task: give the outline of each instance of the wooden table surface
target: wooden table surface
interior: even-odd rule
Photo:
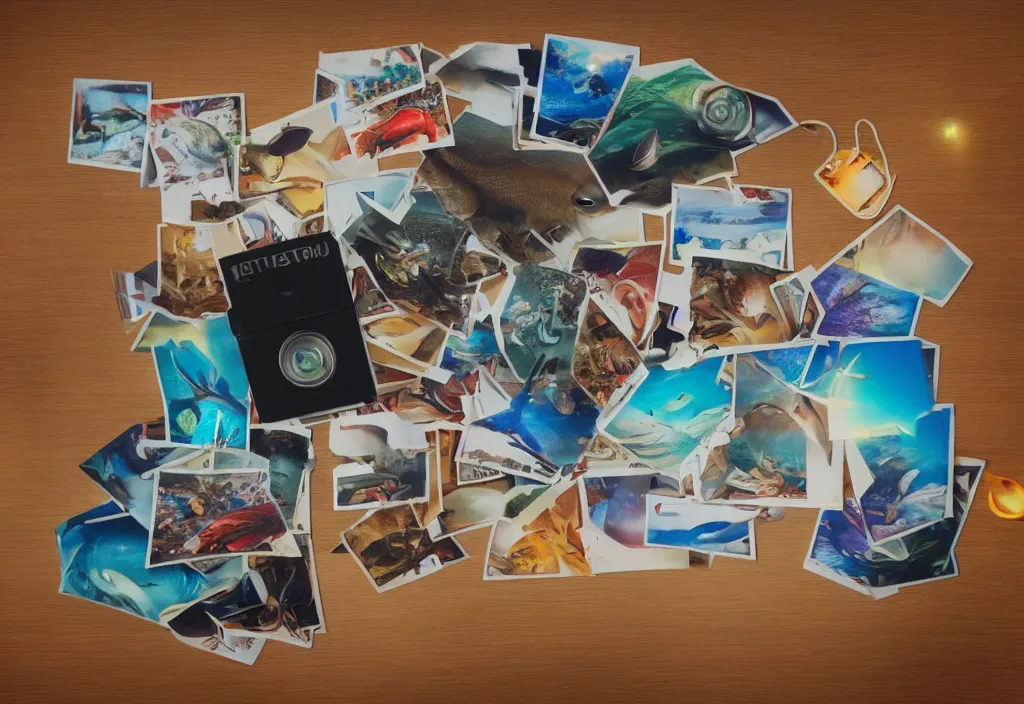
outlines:
[[[314,541],[328,629],[310,652],[271,642],[252,669],[178,644],[164,630],[108,609],[57,594],[60,568],[52,530],[60,521],[107,499],[76,465],[129,425],[162,413],[151,357],[131,354],[115,312],[108,271],[135,268],[155,259],[154,232],[160,213],[157,190],[139,190],[135,175],[65,164],[72,77],[153,81],[154,98],[245,91],[250,128],[307,106],[318,52],[420,41],[443,52],[474,40],[542,42],[545,31],[641,45],[643,64],[692,57],[723,79],[778,97],[797,118],[828,120],[848,145],[857,117],[875,121],[898,179],[893,198],[945,234],[975,261],[974,269],[944,310],[925,303],[918,333],[942,346],[940,402],[956,402],[956,452],[989,460],[989,470],[1024,480],[1020,460],[1024,385],[1017,367],[1024,288],[1021,216],[1024,2],[955,2],[759,3],[577,2],[273,2],[56,3],[6,3],[0,34],[0,170],[6,182],[0,192],[0,456],[2,460],[0,659],[4,702],[293,700],[458,702],[569,701],[1024,701],[1020,672],[1024,623],[1024,523],[996,520],[981,490],[957,550],[961,576],[876,602],[802,570],[815,512],[791,510],[783,522],[759,526],[757,562],[720,559],[710,571],[608,575],[590,579],[482,583],[486,530],[465,537],[471,561],[394,592],[377,596],[349,557],[328,554],[352,516],[332,512],[326,427],[316,428],[319,465],[313,476]],[[793,132],[740,157],[740,182],[792,187],[795,200],[795,248],[798,266],[823,263],[865,228],[814,182],[812,172],[829,154],[828,136]],[[960,126],[956,140],[942,136],[947,119]]]

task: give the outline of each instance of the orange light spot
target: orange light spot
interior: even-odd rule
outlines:
[[[988,496],[988,503],[991,511],[998,517],[1011,520],[1017,520],[1024,519],[1024,487],[1015,480],[995,475],[989,474],[988,478],[991,486]]]

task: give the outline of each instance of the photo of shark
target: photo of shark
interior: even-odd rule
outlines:
[[[702,504],[686,499],[647,494],[646,499],[646,522],[645,545],[652,546],[695,549],[705,553],[748,559],[756,559],[756,546],[754,536],[754,523],[757,519],[757,512],[733,507]]]

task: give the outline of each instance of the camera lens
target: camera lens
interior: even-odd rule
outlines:
[[[279,366],[286,379],[294,385],[307,388],[319,386],[330,379],[335,369],[335,354],[330,342],[320,334],[309,332],[300,332],[292,335],[282,344],[279,354]]]

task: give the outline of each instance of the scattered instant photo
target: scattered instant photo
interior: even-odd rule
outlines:
[[[250,411],[248,382],[236,340],[225,317],[192,322],[183,322],[164,317],[158,318],[155,313],[144,333],[153,355],[163,400],[169,438],[174,442],[195,445],[214,445],[247,448]]]
[[[197,199],[217,204],[234,199],[234,151],[246,133],[244,97],[241,93],[220,95],[154,100],[149,104],[148,144],[158,169],[162,206],[162,218],[165,223],[188,224],[192,222],[192,200]]]
[[[544,498],[534,503],[513,521],[499,521],[492,527],[484,573],[485,580],[549,577],[588,576],[592,571],[580,532],[583,526],[583,514],[582,503],[576,482],[565,482],[547,491]]]
[[[236,183],[239,197],[244,199],[273,193],[296,187],[314,187],[330,181],[366,176],[378,172],[376,161],[368,158],[360,160],[353,156],[344,132],[344,116],[336,100],[325,100],[288,116],[254,129],[238,150]]]
[[[423,430],[391,413],[377,413],[368,415],[346,416],[331,422],[331,450],[343,459],[332,471],[335,510],[374,508],[393,504],[425,501],[429,498],[428,469],[428,457],[437,450],[431,447]]]
[[[250,427],[249,451],[267,459],[270,476],[270,490],[290,530],[310,531],[308,481],[310,472],[314,469],[315,461],[311,430],[300,426],[255,425]]]
[[[707,254],[780,268],[792,265],[792,190],[785,188],[735,185],[730,189],[673,184],[672,189],[670,262],[686,266],[694,254]]]
[[[723,258],[693,257],[691,266],[690,315],[689,343],[697,351],[706,355],[745,351],[765,345],[772,345],[792,340],[799,334],[799,330],[791,328],[771,294],[771,285],[786,275],[782,272],[769,266],[735,261]]]
[[[95,166],[118,170],[140,172],[142,167],[151,91],[151,83],[77,78],[73,80],[73,92],[68,153],[68,163]]]
[[[443,84],[436,77],[428,76],[423,88],[367,109],[363,114],[359,125],[345,128],[352,152],[358,158],[366,157],[377,158],[455,145],[448,104]]]
[[[183,564],[171,565],[159,570],[147,569],[148,531],[112,501],[67,520],[55,530],[61,561],[61,577],[59,592],[120,610],[153,622],[162,622],[166,613],[229,587],[240,577],[239,570],[220,570],[208,576]]]
[[[589,147],[594,141],[625,82],[633,66],[640,63],[640,47],[548,34],[545,39],[537,89],[537,101],[529,137],[544,141],[559,142],[583,148]]]
[[[614,244],[580,245],[571,264],[571,272],[585,279],[591,298],[617,326],[637,345],[647,338],[656,323],[658,283],[662,253],[662,242],[651,242],[625,246]]]
[[[434,542],[426,529],[419,524],[412,506],[402,505],[377,509],[369,512],[341,535],[347,550],[379,593],[410,583],[464,559],[468,555],[453,537],[444,537]]]
[[[659,366],[651,367],[645,379],[627,399],[608,415],[602,430],[638,460],[652,469],[672,474],[690,457],[704,439],[710,437],[729,416],[732,402],[732,390],[717,380],[723,361],[709,358],[689,368],[671,370]]]
[[[424,88],[424,72],[418,45],[403,45],[378,49],[329,53],[319,52],[319,72],[337,86],[337,99],[342,110],[364,110],[399,96]],[[321,94],[318,88],[317,97]]]
[[[689,568],[690,554],[685,550],[649,547],[644,544],[646,525],[646,495],[679,496],[679,487],[661,474],[634,474],[614,475],[588,470],[588,474],[579,481],[585,504],[583,537],[587,554],[595,574],[630,571],[639,571]]]
[[[164,469],[155,474],[154,510],[150,532],[150,543],[146,563],[147,567],[236,554],[274,554],[273,541],[287,534],[285,521],[270,492],[268,471],[262,470],[245,470],[200,472]]]
[[[952,406],[940,405],[917,419],[910,435],[904,433],[849,440],[846,445],[852,445],[849,458],[850,477],[864,517],[869,541],[874,544],[906,536],[950,516],[953,510],[954,428],[954,414]]]
[[[778,100],[722,82],[691,59],[634,67],[587,158],[593,166],[611,204],[651,210],[663,209],[671,203],[671,184],[678,179],[698,185],[721,177],[736,175],[735,156],[794,128],[796,123]]]
[[[822,268],[825,272],[832,266],[837,265],[907,293],[920,296],[937,305],[944,307],[972,267],[972,261],[942,235],[901,206],[897,206]]]
[[[194,318],[224,312],[229,308],[213,248],[212,240],[199,238],[196,227],[168,224],[160,224],[157,229],[159,263],[158,294],[152,299],[153,303],[175,316]]]
[[[646,494],[646,517],[645,544],[654,547],[694,549],[704,553],[746,559],[756,559],[756,547],[754,525],[757,519],[757,512],[740,508],[697,503],[690,499]]]

